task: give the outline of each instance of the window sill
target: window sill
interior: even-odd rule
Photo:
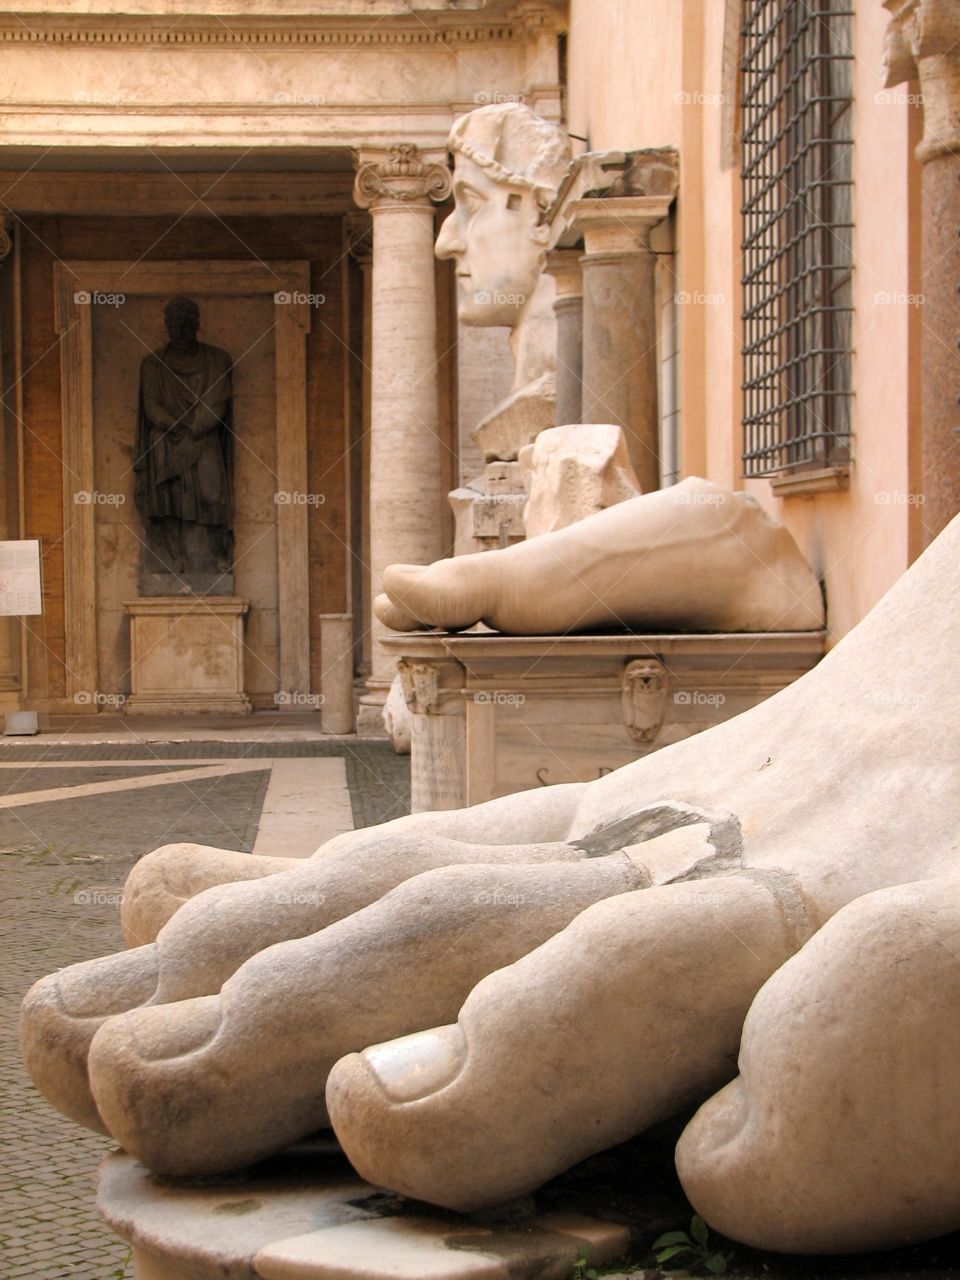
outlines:
[[[810,496],[821,493],[845,491],[849,486],[850,467],[845,465],[826,467],[814,470],[783,474],[778,476],[770,477],[771,488],[775,496],[783,498],[795,496]]]

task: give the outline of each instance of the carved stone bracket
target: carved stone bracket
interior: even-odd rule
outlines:
[[[884,49],[887,89],[911,80],[919,80],[922,94],[924,121],[924,137],[917,151],[918,159],[925,162],[946,154],[960,154],[960,10],[954,0],[884,0],[884,6],[891,14]]]
[[[358,166],[354,189],[355,201],[364,209],[381,200],[406,202],[427,199],[440,203],[450,196],[452,181],[451,174],[446,164],[425,159],[417,146],[411,143],[396,143],[374,159],[361,160]]]
[[[425,714],[436,708],[440,698],[439,673],[437,665],[425,662],[401,659],[397,665],[405,700],[411,711],[416,714]]]
[[[621,699],[624,722],[633,739],[637,744],[648,745],[655,741],[662,727],[666,708],[668,674],[664,664],[655,658],[642,658],[627,663],[623,672],[621,684]]]

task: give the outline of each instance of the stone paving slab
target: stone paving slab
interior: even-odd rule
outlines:
[[[263,803],[258,833],[253,852],[259,856],[309,857],[322,845],[336,836],[354,829],[352,807],[346,780],[346,771],[343,758],[317,758],[276,759],[272,765],[269,785]]]
[[[253,1275],[274,1280],[571,1280],[578,1257],[587,1250],[596,1265],[623,1255],[632,1238],[628,1226],[576,1212],[538,1214],[534,1208],[521,1221],[493,1223],[417,1205],[400,1197],[387,1198],[355,1174],[335,1143],[302,1143],[238,1177],[205,1179],[196,1184],[157,1182],[129,1155],[112,1156],[101,1170],[97,1199],[106,1218],[147,1262],[162,1258],[163,1280],[246,1280]]]
[[[28,762],[21,764],[7,764],[0,757],[0,797],[9,794],[21,795],[25,793],[54,788],[82,785],[95,782],[109,782],[137,776],[151,776],[168,771],[170,766],[143,763],[120,766],[98,765],[91,762],[59,767],[50,763]],[[202,762],[191,764],[178,762],[180,768],[203,768]]]

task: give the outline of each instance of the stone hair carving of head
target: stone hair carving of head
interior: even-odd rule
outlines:
[[[448,142],[455,158],[454,183],[455,210],[442,227],[436,248],[438,257],[455,259],[458,279],[460,319],[470,325],[516,325],[537,284],[548,244],[549,232],[543,218],[572,162],[570,137],[559,125],[545,120],[525,105],[512,102],[481,107],[456,121]]]
[[[560,185],[571,165],[573,156],[569,135],[562,127],[541,117],[524,104],[512,102],[481,107],[461,117],[450,130],[449,145],[453,154],[465,156],[485,171],[494,181],[528,188],[534,195],[538,208],[544,211],[556,197]]]

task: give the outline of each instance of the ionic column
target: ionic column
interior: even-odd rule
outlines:
[[[544,270],[554,278],[556,291],[553,306],[557,321],[556,426],[582,422],[583,295],[582,274],[579,251],[574,249],[557,249],[548,253]]]
[[[582,422],[619,424],[624,430],[631,459],[644,493],[658,488],[660,482],[654,269],[656,260],[649,243],[650,230],[667,216],[672,196],[631,196],[576,201],[570,210],[575,228],[583,234],[583,389]]]
[[[372,595],[379,593],[384,569],[391,563],[428,564],[442,555],[442,506],[445,496],[438,405],[436,305],[434,245],[434,204],[448,197],[452,180],[445,164],[425,159],[412,144],[399,144],[380,152],[361,154],[354,192],[357,203],[370,210],[373,220],[371,303],[370,470],[370,572]],[[372,618],[371,675],[361,705],[358,732],[382,737],[381,708],[397,668],[378,642],[387,629]]]
[[[923,315],[921,346],[921,480],[924,502],[919,512],[924,545],[931,542],[960,509],[960,12],[954,0],[884,0],[892,16],[885,47],[888,86],[919,79],[923,105],[924,135],[916,155],[923,165],[921,234]]]

